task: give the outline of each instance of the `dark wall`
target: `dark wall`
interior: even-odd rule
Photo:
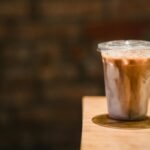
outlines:
[[[0,98],[0,149],[41,150],[51,149],[58,150],[75,150],[79,149],[80,144],[81,122],[81,100],[83,95],[104,95],[103,70],[99,55],[96,51],[97,43],[103,41],[121,39],[137,39],[150,40],[150,0],[134,0],[130,1],[118,0],[32,0],[0,0],[0,65],[1,69]]]

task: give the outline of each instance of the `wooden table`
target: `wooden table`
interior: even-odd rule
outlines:
[[[104,97],[83,97],[83,117],[81,145],[81,150],[150,150],[150,128],[136,129],[130,129],[116,128],[106,127],[93,123],[92,118],[98,115],[102,114],[106,114],[107,112],[106,98]],[[148,115],[150,115],[150,111],[148,111]],[[150,122],[148,122],[149,127],[150,126]],[[150,104],[149,107],[150,109]]]

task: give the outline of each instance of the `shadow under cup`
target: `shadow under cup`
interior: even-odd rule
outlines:
[[[98,50],[101,54],[103,62],[105,85],[108,108],[108,114],[110,118],[120,120],[142,120],[146,118],[147,111],[148,105],[148,101],[150,94],[150,41],[132,40],[119,40],[117,41],[112,41],[98,44]]]

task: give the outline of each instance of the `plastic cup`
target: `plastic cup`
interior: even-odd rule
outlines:
[[[98,44],[98,52],[100,52],[103,62],[104,75],[105,85],[105,89],[107,101],[108,110],[108,114],[110,118],[118,120],[142,120],[146,118],[147,111],[148,105],[148,100],[150,96],[150,41],[132,40],[119,40],[117,41],[111,41]]]

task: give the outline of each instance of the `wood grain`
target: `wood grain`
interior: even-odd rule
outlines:
[[[95,116],[102,114],[106,114],[107,112],[106,98],[104,97],[83,97],[83,116],[82,129],[81,146],[81,150],[130,150],[150,150],[150,128],[133,130],[131,129],[115,128],[111,128],[98,125],[92,122],[92,118]],[[148,114],[150,117],[150,106],[149,104]]]

